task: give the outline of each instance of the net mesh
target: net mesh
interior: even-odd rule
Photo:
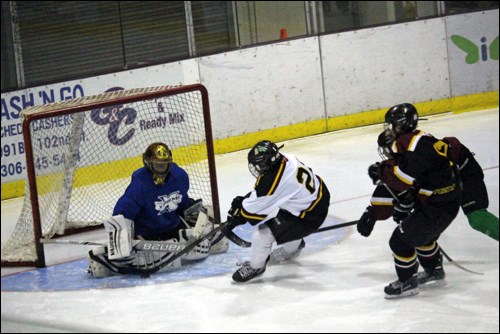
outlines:
[[[35,107],[23,112],[23,116],[37,115],[37,119],[31,121],[29,129],[32,146],[42,238],[50,238],[57,234],[63,234],[69,229],[79,229],[101,224],[103,220],[111,216],[115,204],[128,185],[132,172],[143,166],[142,155],[149,144],[156,142],[165,142],[172,149],[173,161],[184,168],[190,177],[190,197],[202,199],[208,205],[214,205],[213,201],[205,127],[205,122],[201,92],[197,90],[163,96],[145,97],[138,101],[129,102],[135,97],[153,92],[173,91],[171,86],[115,92],[48,105]],[[37,261],[32,210],[33,199],[27,181],[23,208],[12,235],[1,247],[2,262]],[[110,106],[92,109],[86,107],[105,101],[116,101]],[[82,107],[88,109],[74,113],[70,111]]]

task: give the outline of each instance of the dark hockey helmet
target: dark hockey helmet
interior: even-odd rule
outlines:
[[[403,134],[412,132],[416,129],[418,122],[418,113],[415,107],[411,104],[407,103],[403,103],[392,107],[386,112],[385,118],[385,122],[386,128],[390,130],[394,136],[396,138]]]
[[[166,177],[169,173],[172,161],[172,154],[170,150],[166,144],[159,142],[155,142],[148,146],[148,147],[143,155],[143,162],[145,167],[152,173],[154,182],[157,185],[163,185]]]
[[[250,151],[248,155],[248,165],[249,169],[253,176],[257,178],[263,175],[274,165],[280,162],[282,156],[276,144],[268,140],[264,140],[257,143]]]
[[[384,131],[380,133],[377,140],[378,148],[378,152],[381,158],[384,160],[392,159],[394,156],[392,149],[392,145],[394,142],[394,137],[389,129],[385,129]]]

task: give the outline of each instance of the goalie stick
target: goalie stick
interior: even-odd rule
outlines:
[[[183,250],[185,248],[184,244],[176,242],[164,241],[136,240],[133,240],[132,246],[137,250],[144,251],[149,251],[173,253]],[[40,239],[40,243],[51,244],[70,244],[77,245],[100,246],[107,246],[106,242],[85,241],[71,240],[47,239]]]

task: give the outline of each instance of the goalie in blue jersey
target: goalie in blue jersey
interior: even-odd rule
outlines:
[[[89,272],[95,277],[103,277],[131,272],[137,270],[151,270],[160,265],[163,270],[178,268],[181,263],[181,257],[165,266],[161,265],[170,259],[172,253],[162,251],[140,250],[135,247],[137,240],[162,241],[170,241],[174,243],[186,244],[191,238],[203,236],[212,230],[213,225],[209,220],[210,213],[204,206],[201,200],[193,200],[188,195],[190,184],[189,177],[186,171],[173,162],[171,151],[167,145],[158,141],[148,146],[143,156],[144,167],[137,170],[132,174],[131,182],[116,204],[111,218],[103,223],[108,237],[108,247],[97,247],[89,252]],[[209,254],[225,252],[228,248],[228,240],[217,235],[212,240],[206,239],[192,250],[182,257],[185,260],[198,260],[206,258]]]

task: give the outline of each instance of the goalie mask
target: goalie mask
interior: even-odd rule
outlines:
[[[395,140],[393,136],[391,130],[387,129],[380,133],[377,140],[378,146],[378,152],[380,156],[383,160],[393,159],[394,158],[394,154],[391,147]]]
[[[257,178],[263,175],[274,165],[280,162],[282,156],[276,144],[268,140],[264,140],[257,143],[250,151],[248,155],[248,166],[250,171],[253,176]]]
[[[172,161],[172,155],[170,150],[167,145],[163,143],[158,142],[150,145],[148,147],[143,155],[143,162],[145,167],[152,173],[154,182],[157,185],[163,185],[168,174],[169,173]]]
[[[411,104],[407,103],[403,103],[392,107],[386,112],[385,119],[385,127],[390,130],[395,138],[397,138],[401,135],[412,132],[416,129],[418,122],[418,113],[415,107]]]

